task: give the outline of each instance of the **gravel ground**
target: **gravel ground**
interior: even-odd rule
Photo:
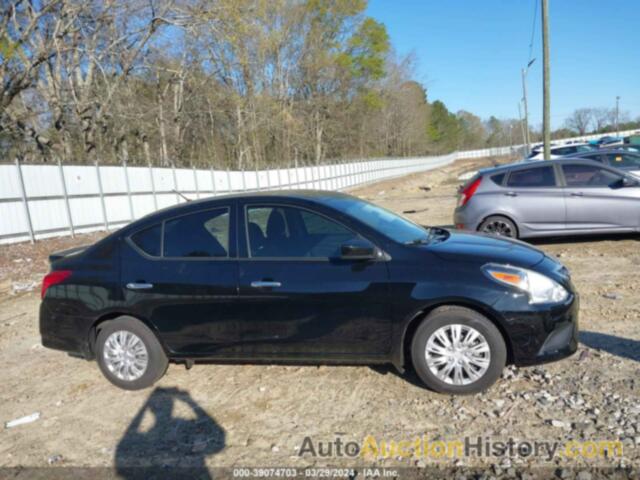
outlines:
[[[96,240],[101,234],[0,247],[0,445],[0,467],[110,467],[87,471],[93,479],[97,474],[129,476],[126,466],[189,467],[197,474],[204,467],[293,467],[300,471],[306,467],[385,467],[387,474],[476,478],[473,473],[487,467],[484,478],[578,478],[582,480],[601,477],[640,478],[640,285],[637,274],[640,267],[640,237],[633,236],[536,241],[537,246],[568,265],[581,296],[581,344],[577,355],[556,363],[526,369],[508,368],[499,382],[487,393],[457,398],[433,393],[421,387],[412,373],[401,376],[389,368],[309,366],[197,365],[190,370],[171,364],[166,376],[152,389],[136,392],[120,391],[104,380],[95,364],[40,347],[37,325],[40,279],[47,269],[46,256],[49,252]],[[486,160],[462,161],[439,170],[374,184],[353,191],[357,194],[428,225],[450,225],[459,175],[491,162]],[[428,442],[481,438],[485,441],[556,442],[562,445],[556,455],[479,456],[442,458],[392,454],[378,456],[338,456],[335,444],[331,456],[298,455],[308,436],[315,447],[336,440],[361,442],[369,435],[384,442],[426,438]],[[588,458],[592,451],[588,446],[585,456],[574,458],[564,455],[564,445],[572,440],[584,442],[609,440],[622,442],[623,454]],[[36,421],[10,428],[4,427],[5,422],[38,412]],[[0,476],[34,477],[36,470],[0,470]],[[455,475],[445,469],[458,466]]]

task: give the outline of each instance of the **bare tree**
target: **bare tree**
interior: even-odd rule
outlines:
[[[592,122],[592,109],[586,108],[581,108],[574,111],[571,116],[567,119],[565,123],[567,127],[573,130],[578,132],[579,135],[585,135],[589,129]]]

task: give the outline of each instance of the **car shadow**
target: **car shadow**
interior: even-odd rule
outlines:
[[[116,447],[115,458],[115,470],[118,476],[127,479],[145,479],[155,477],[210,479],[212,476],[206,466],[206,458],[223,450],[225,446],[225,430],[196,403],[188,392],[173,388],[156,388],[133,418],[126,431]]]
[[[627,233],[623,234],[595,234],[576,236],[548,237],[523,239],[525,241],[534,245],[566,244],[573,243],[587,243],[603,241],[622,241],[627,240],[640,239],[640,236],[636,233]]]
[[[368,365],[369,369],[380,375],[393,375],[412,385],[428,391],[432,391],[422,382],[410,365],[406,365],[404,372],[398,371],[393,365],[387,364],[376,364],[374,365]]]
[[[640,341],[602,333],[587,331],[581,331],[579,335],[579,339],[581,343],[591,348],[602,350],[617,356],[635,361],[640,363]]]

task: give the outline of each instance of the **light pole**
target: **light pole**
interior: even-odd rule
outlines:
[[[527,141],[524,125],[522,117],[521,107],[521,103],[519,100],[518,105],[519,122],[522,130],[523,145],[524,144],[525,146],[525,156],[528,156],[528,145],[526,145]]]
[[[550,159],[550,81],[549,42],[548,0],[541,0],[542,18],[542,32],[543,54],[543,131],[544,153],[544,159]]]
[[[616,136],[619,136],[619,104],[620,96],[616,96],[616,101],[615,120],[616,132]]]
[[[535,58],[534,58],[528,62],[527,67],[522,69],[522,83],[523,93],[524,113],[524,117],[525,139],[527,155],[529,153],[530,139],[528,120],[528,104],[527,100],[526,77],[529,69],[535,61]]]

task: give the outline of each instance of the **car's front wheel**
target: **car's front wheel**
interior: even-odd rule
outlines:
[[[412,341],[411,352],[414,369],[426,386],[438,392],[456,394],[468,394],[480,392],[488,388],[499,378],[506,363],[507,352],[504,340],[500,332],[492,322],[478,312],[462,307],[448,306],[435,309],[424,319],[416,331]]]
[[[106,378],[115,385],[121,388],[129,390],[137,390],[151,386],[165,374],[168,364],[168,359],[163,349],[155,335],[144,323],[132,317],[123,316],[101,325],[96,341],[96,354],[99,367]]]

